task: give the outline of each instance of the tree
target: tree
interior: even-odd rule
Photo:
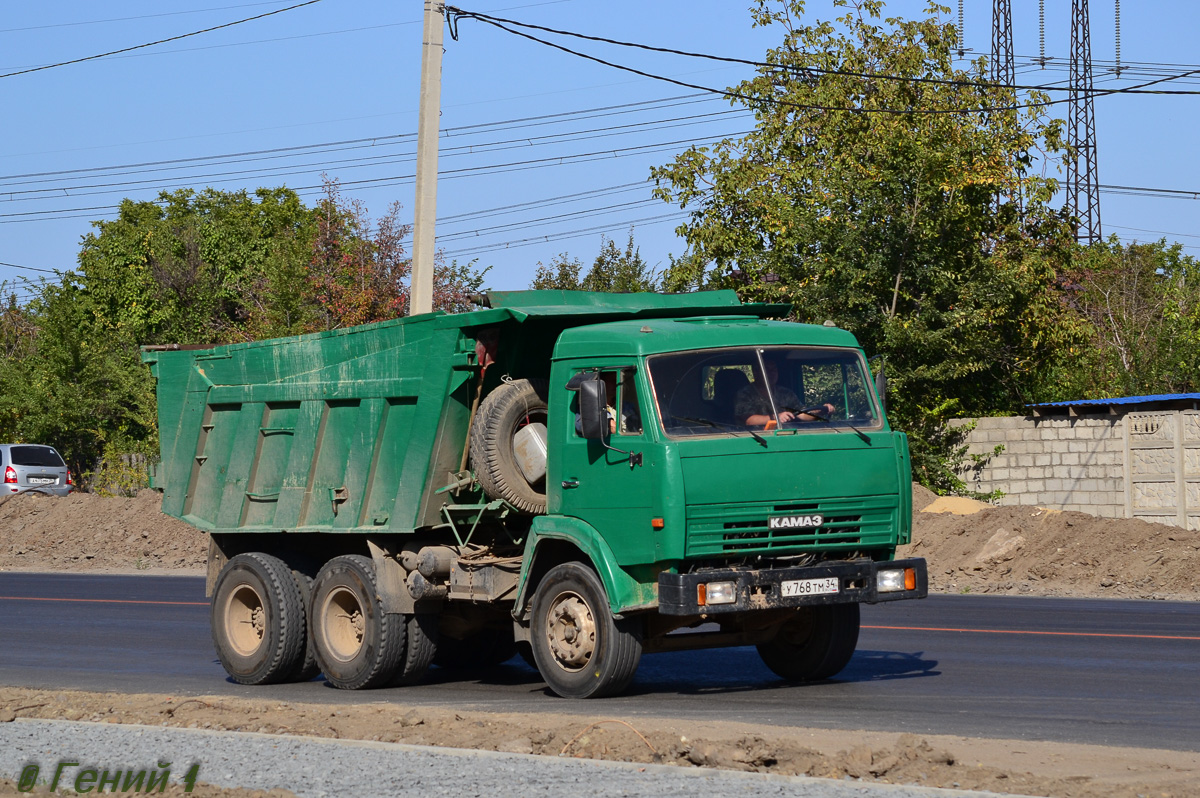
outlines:
[[[550,260],[549,266],[538,263],[534,278],[529,287],[535,290],[583,290],[580,275],[582,264],[577,258],[570,258],[567,253],[561,253]]]
[[[107,443],[155,440],[155,403],[151,375],[140,362],[136,342],[118,330],[106,329],[93,311],[89,299],[75,286],[43,283],[39,295],[23,310],[24,321],[33,325],[22,329],[12,355],[0,360],[0,433],[7,440],[47,443],[59,449],[77,475],[90,468]]]
[[[539,262],[534,279],[530,285],[532,289],[580,290],[619,293],[654,292],[662,290],[660,277],[641,257],[631,228],[625,250],[621,250],[611,238],[601,235],[601,250],[586,274],[581,280],[582,263],[577,259],[572,259],[565,253],[558,254],[547,267]]]
[[[635,245],[633,233],[631,228],[626,247],[623,252],[612,239],[602,236],[601,250],[583,282],[583,290],[620,293],[653,292],[661,290],[658,276],[645,262],[640,255],[640,251]]]
[[[1086,324],[1087,342],[1075,355],[1078,366],[1067,383],[1080,396],[1105,397],[1193,391],[1200,389],[1200,266],[1194,257],[1183,255],[1181,244],[1168,246],[1166,242],[1122,244],[1114,235],[1106,242],[1081,249],[1070,275],[1069,305]]]
[[[103,454],[152,451],[157,445],[153,380],[139,357],[139,344],[216,344],[317,331],[396,317],[407,310],[409,261],[402,244],[408,228],[399,222],[399,205],[374,222],[362,204],[343,200],[334,181],[327,181],[325,199],[311,210],[289,188],[260,189],[253,193],[185,190],[161,194],[157,202],[122,201],[116,220],[99,222],[82,243],[79,270],[65,273],[61,284],[41,283],[34,300],[22,307],[11,297],[0,314],[0,433],[7,439],[43,442],[57,446],[77,471],[90,470]],[[486,274],[472,263],[446,265],[439,256],[435,273],[435,308],[464,311]]]
[[[1021,101],[1009,89],[987,83],[982,58],[965,71],[954,69],[955,29],[936,16],[949,10],[934,6],[923,20],[881,19],[883,2],[864,0],[834,23],[799,24],[804,0],[780,3],[758,0],[751,9],[755,25],[780,27],[783,43],[769,51],[757,75],[735,87],[731,103],[745,105],[756,114],[755,130],[742,138],[690,149],[653,173],[659,197],[693,211],[680,230],[689,248],[667,271],[667,287],[705,286],[734,287],[746,298],[791,303],[797,320],[820,323],[829,319],[855,333],[868,351],[886,356],[895,415],[902,425],[953,398],[964,413],[1016,410],[1042,392],[1061,343],[1070,337],[1056,277],[1068,261],[1071,244],[1067,219],[1048,205],[1057,183],[1043,173],[1062,150],[1061,121],[1048,119],[1038,92]]]
[[[255,312],[271,315],[277,296],[266,289],[279,286],[262,281],[283,254],[295,257],[294,241],[310,242],[315,230],[314,215],[289,188],[259,189],[251,196],[246,191],[224,192],[209,188],[199,192],[188,189],[162,193],[157,202],[121,201],[117,220],[94,223],[96,231],[84,237],[78,272],[68,275],[68,282],[79,287],[102,322],[141,343],[219,343],[250,338],[250,330],[261,331],[248,321]]]

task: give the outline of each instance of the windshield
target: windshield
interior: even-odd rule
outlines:
[[[783,346],[708,350],[656,356],[648,361],[659,413],[668,436],[685,436],[759,432],[776,430],[821,431],[832,427],[840,429],[879,428],[882,422],[867,384],[867,371],[861,355],[856,350]]]

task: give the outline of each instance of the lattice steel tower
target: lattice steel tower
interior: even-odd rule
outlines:
[[[1093,85],[1088,8],[1088,0],[1072,0],[1072,22],[1070,72],[1070,95],[1068,129],[1069,140],[1076,150],[1076,159],[1067,163],[1067,210],[1077,220],[1076,237],[1078,241],[1090,244],[1102,240],[1101,230]]]
[[[992,82],[1009,86],[1015,85],[1015,67],[1011,13],[1011,0],[993,0],[993,17],[991,51],[990,78]]]

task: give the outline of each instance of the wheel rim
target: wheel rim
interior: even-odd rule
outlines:
[[[344,587],[337,587],[330,591],[324,600],[321,614],[325,640],[329,654],[341,662],[349,662],[361,651],[365,634],[365,618],[362,605],[354,592]]]
[[[547,614],[547,643],[556,663],[566,671],[578,672],[587,666],[595,650],[596,624],[590,607],[581,596],[573,592],[564,592],[555,599]]]
[[[231,594],[225,606],[224,623],[230,645],[237,654],[244,657],[252,656],[261,647],[266,631],[266,615],[265,606],[261,595],[255,588],[247,584],[238,586]]]
[[[812,639],[816,629],[815,613],[810,609],[788,620],[780,630],[777,639],[782,642],[796,648],[800,648],[807,644]]]

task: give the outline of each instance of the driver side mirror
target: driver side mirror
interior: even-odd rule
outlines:
[[[604,382],[597,378],[581,381],[579,387],[579,398],[580,416],[582,436],[586,439],[602,440],[607,436],[608,426],[606,386]]]

